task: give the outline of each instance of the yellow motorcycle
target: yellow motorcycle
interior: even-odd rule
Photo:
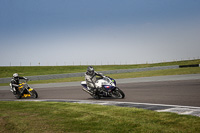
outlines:
[[[25,82],[20,83],[18,89],[14,92],[13,93],[17,99],[26,98],[28,97],[33,98],[38,98],[38,95],[36,91],[27,84],[27,81]],[[11,84],[10,85],[12,88]]]

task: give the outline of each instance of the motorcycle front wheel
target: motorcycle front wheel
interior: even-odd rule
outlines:
[[[32,95],[31,93],[32,98],[35,98],[33,99],[38,98],[38,95],[36,91],[34,90],[31,91]]]
[[[118,88],[114,89],[116,90],[113,90],[111,95],[113,95],[111,96],[115,98],[119,98],[123,99],[125,97],[125,93],[124,95],[123,91]]]

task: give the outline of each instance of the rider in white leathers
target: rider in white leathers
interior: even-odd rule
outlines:
[[[85,74],[85,79],[88,87],[93,90],[94,94],[98,94],[98,89],[102,88],[100,87],[102,86],[100,86],[96,83],[97,79],[96,76],[104,77],[103,76],[103,75],[93,70],[95,69],[91,66],[90,65],[87,69],[87,72]]]

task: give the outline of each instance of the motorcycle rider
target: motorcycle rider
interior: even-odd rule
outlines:
[[[19,73],[14,73],[13,75],[13,79],[12,77],[10,84],[11,86],[11,90],[9,91],[13,92],[14,95],[16,95],[16,93],[18,90],[19,85],[19,81],[20,79],[29,80],[25,77],[21,77],[17,74]]]
[[[92,88],[93,94],[98,95],[99,90],[101,87],[102,86],[98,86],[96,83],[97,79],[96,76],[100,76],[102,79],[103,75],[93,70],[95,69],[91,66],[88,66],[87,71],[85,74],[85,78],[87,85],[91,90]]]

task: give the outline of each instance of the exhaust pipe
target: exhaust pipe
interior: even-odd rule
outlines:
[[[91,95],[93,95],[93,93],[84,88],[82,88],[83,90]]]

